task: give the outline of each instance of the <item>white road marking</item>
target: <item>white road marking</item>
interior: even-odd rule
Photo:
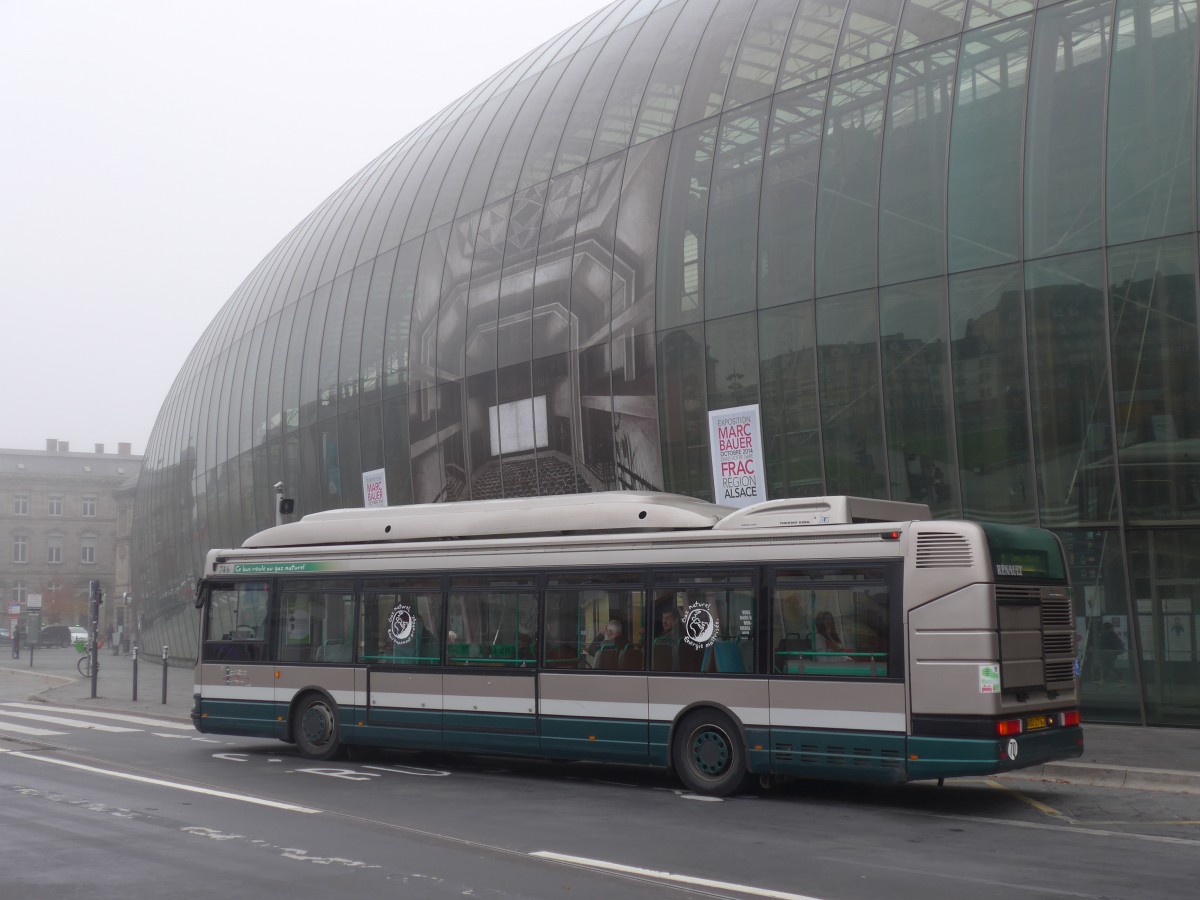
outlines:
[[[560,854],[548,851],[537,851],[529,854],[534,857],[572,865],[646,878],[721,890],[726,890],[747,895],[770,898],[774,900],[817,900],[811,896],[779,891],[751,886],[659,871],[611,862]]]
[[[68,732],[57,731],[9,723],[0,721],[0,732],[6,732],[23,735],[39,737],[60,736],[68,734]]]
[[[397,766],[384,767],[369,765],[363,765],[362,768],[392,773],[426,777],[448,777],[451,773],[447,771],[415,767],[395,765]]]
[[[112,733],[125,733],[138,732],[143,729],[108,725],[90,722],[80,719],[72,719],[63,717],[42,715],[35,713],[23,712],[10,709],[0,709],[0,716],[10,717],[36,721],[59,725],[76,727]]]
[[[45,704],[38,703],[34,704],[17,702],[0,703],[2,707],[33,710],[56,713],[65,713],[77,715],[86,715],[92,718],[96,718],[154,727],[167,730],[195,731],[194,727],[190,724],[173,721],[166,719],[115,713],[97,710],[82,710],[78,708],[49,706]]]
[[[320,810],[289,803],[208,788],[96,767],[66,760],[22,751],[2,751],[14,756],[41,763],[50,764],[130,781],[159,786],[222,799],[229,799],[286,811],[310,814],[318,814]]]

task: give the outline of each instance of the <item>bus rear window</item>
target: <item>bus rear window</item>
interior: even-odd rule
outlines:
[[[1067,582],[1067,576],[1061,547],[1057,539],[1051,532],[1035,527],[980,523],[985,533],[993,566],[994,575],[999,579],[1031,579],[1043,582]]]

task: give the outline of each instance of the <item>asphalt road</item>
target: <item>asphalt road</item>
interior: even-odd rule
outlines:
[[[7,861],[0,898],[111,898],[150,893],[174,898],[287,895],[302,900],[330,896],[555,898],[750,897],[876,900],[883,898],[1190,897],[1200,855],[1200,796],[987,780],[877,788],[836,784],[798,784],[716,800],[688,795],[670,775],[643,769],[434,754],[388,753],[351,762],[313,764],[280,742],[201,736],[178,718],[27,702],[23,679],[7,679],[0,704],[0,819]]]

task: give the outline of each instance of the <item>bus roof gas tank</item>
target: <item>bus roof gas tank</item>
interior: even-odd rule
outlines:
[[[747,528],[776,528],[873,523],[884,523],[931,520],[932,516],[928,506],[923,504],[847,496],[793,498],[766,501],[739,509],[726,516],[714,526],[714,530],[727,530]]]

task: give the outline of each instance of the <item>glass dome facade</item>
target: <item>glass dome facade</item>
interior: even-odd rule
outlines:
[[[937,515],[1045,525],[1061,536],[1071,561],[1082,647],[1085,712],[1094,720],[1200,725],[1200,335],[1197,328],[1197,0],[619,0],[528,54],[417,128],[351,178],[279,243],[226,303],[182,366],[148,443],[138,494],[134,555],[144,642],[186,658],[196,650],[190,595],[205,552],[273,524],[274,483],[282,481],[300,513],[362,504],[362,472],[383,469],[391,505],[609,489],[660,489],[711,498],[707,411],[756,402],[762,411],[770,497],[844,493],[929,503]],[[1113,621],[1127,646],[1104,684],[1097,683],[1090,648],[1102,622]]]

